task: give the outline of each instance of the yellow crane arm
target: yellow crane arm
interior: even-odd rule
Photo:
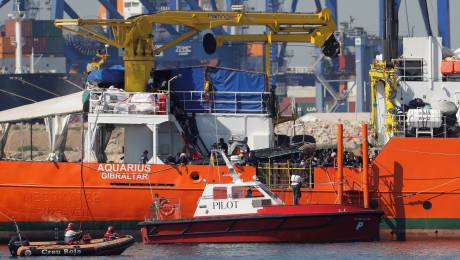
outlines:
[[[125,90],[130,91],[144,91],[147,82],[154,64],[155,54],[193,36],[200,32],[220,26],[267,26],[272,32],[268,34],[250,35],[225,35],[217,36],[217,43],[221,45],[223,41],[258,41],[271,43],[272,41],[287,42],[302,42],[311,43],[323,48],[323,52],[328,56],[335,56],[338,52],[338,44],[333,35],[336,25],[329,9],[326,8],[317,13],[272,13],[239,11],[229,12],[179,11],[166,11],[138,16],[124,20],[72,19],[59,19],[55,21],[55,26],[91,39],[124,49],[125,81]],[[191,30],[158,47],[154,46],[153,31],[156,24],[166,24],[187,26]],[[100,28],[108,28],[111,32],[111,37],[104,34]]]

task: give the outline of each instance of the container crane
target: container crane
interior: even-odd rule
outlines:
[[[336,28],[336,24],[329,9],[326,8],[317,13],[273,13],[247,12],[243,10],[228,12],[180,11],[167,11],[137,16],[125,20],[119,19],[100,20],[96,19],[59,19],[55,21],[55,26],[62,29],[124,50],[125,82],[125,90],[131,92],[144,92],[154,66],[155,55],[201,32],[223,26],[267,26],[271,31],[266,34],[238,35],[216,35],[206,34],[203,39],[203,43],[206,52],[211,53],[221,44],[225,41],[254,41],[265,42],[267,45],[265,70],[268,78],[270,70],[269,61],[270,50],[269,46],[271,42],[295,42],[312,43],[321,48],[326,56],[333,57],[338,54],[340,46],[333,34]],[[153,31],[156,24],[178,25],[187,26],[189,30],[159,47],[154,44]],[[108,36],[94,27],[104,27],[111,32]]]

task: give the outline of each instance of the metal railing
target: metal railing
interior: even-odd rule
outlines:
[[[397,70],[399,78],[403,81],[423,81],[425,80],[424,73],[424,60],[421,58],[402,58],[400,59],[394,59],[393,61],[395,65],[395,69]]]
[[[290,188],[291,186],[290,180],[292,175],[295,174],[299,175],[304,181],[303,187],[312,189],[314,186],[314,167],[301,168],[298,164],[284,163],[259,163],[257,170],[257,175],[260,181],[270,188]]]
[[[126,114],[148,114],[165,115],[169,113],[168,96],[166,92],[158,93],[137,92],[107,91],[105,92],[91,92],[90,101],[90,112],[93,113]]]
[[[261,114],[268,113],[268,104],[270,96],[270,92],[239,92],[221,91],[215,92],[195,91],[175,91],[171,93],[175,96],[175,100],[181,104],[186,112],[213,113],[254,113]]]

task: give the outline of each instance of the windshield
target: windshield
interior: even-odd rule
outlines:
[[[282,200],[274,193],[267,187],[263,184],[259,184],[259,187],[265,192],[273,199],[278,203],[280,204],[284,204]]]

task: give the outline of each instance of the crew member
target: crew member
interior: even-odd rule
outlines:
[[[145,164],[147,163],[149,159],[148,158],[148,152],[146,149],[142,154],[140,158],[140,162],[141,164]]]
[[[252,198],[253,196],[253,192],[251,187],[249,187],[246,194],[246,198]]]
[[[105,234],[104,235],[104,239],[105,239],[109,240],[114,239],[118,237],[118,234],[113,232],[113,226],[109,226]]]
[[[76,232],[74,229],[74,227],[73,223],[69,223],[66,229],[65,230],[64,241],[69,244],[72,244],[76,242],[76,240],[77,234],[80,232]]]
[[[178,164],[185,165],[189,162],[188,161],[187,154],[185,152],[181,152],[183,153],[180,153],[178,161]]]
[[[222,150],[223,150],[226,155],[228,154],[228,145],[225,143],[223,138],[221,138],[219,139],[218,148]]]
[[[302,178],[296,172],[291,175],[291,186],[293,191],[293,195],[294,205],[298,205],[299,204],[299,200],[301,196],[301,194],[300,190],[302,182]]]

